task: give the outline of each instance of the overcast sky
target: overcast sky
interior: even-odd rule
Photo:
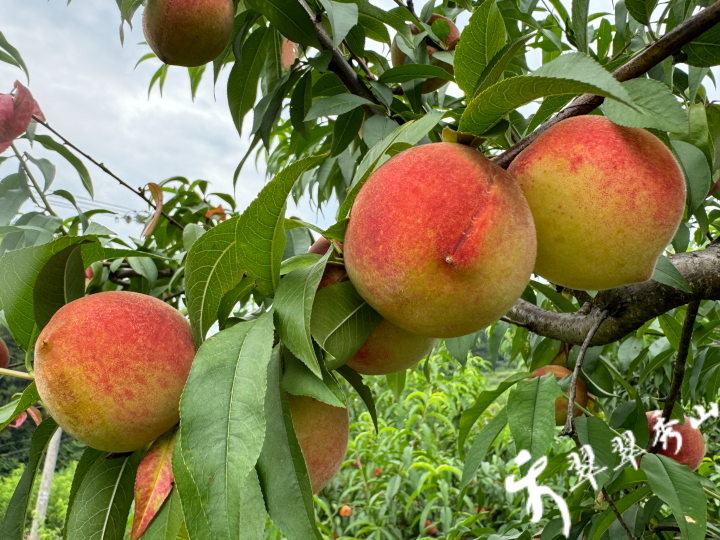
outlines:
[[[30,88],[52,126],[79,147],[106,165],[131,185],[136,187],[177,175],[211,181],[213,191],[232,192],[232,174],[248,146],[248,136],[238,137],[228,110],[225,87],[229,70],[223,70],[214,93],[210,72],[203,78],[194,104],[191,100],[187,70],[171,66],[162,99],[156,88],[148,100],[147,88],[151,76],[161,64],[156,58],[134,69],[136,61],[150,49],[139,45],[143,40],[140,10],[135,17],[135,30],[126,29],[125,46],[121,46],[119,38],[119,12],[115,0],[74,0],[68,7],[64,0],[1,0],[0,5],[0,29],[11,44],[18,48],[30,71]],[[94,166],[87,164],[95,185],[96,200],[135,210],[146,210],[144,203]],[[249,160],[237,184],[237,201],[240,209],[246,207],[266,182],[262,162],[257,170]],[[88,197],[77,175],[56,153],[48,157],[59,167],[54,189],[64,188],[81,197]],[[334,223],[335,205],[318,216],[306,202],[290,211],[322,226]],[[21,70],[0,62],[0,93],[9,92],[15,79],[27,82]],[[139,224],[115,223],[115,218],[95,218],[122,235],[138,236],[142,228]],[[593,0],[592,9],[612,9],[607,0]],[[532,51],[531,64],[539,63],[539,51]],[[375,4],[392,6],[391,0],[376,0]],[[458,23],[463,27],[469,15],[464,12]],[[5,164],[0,174],[9,174],[11,165]],[[43,149],[33,149],[33,156],[43,156]],[[715,99],[718,92],[711,88],[710,93]],[[62,215],[69,215],[69,210],[59,210]],[[245,122],[248,130],[252,122]]]

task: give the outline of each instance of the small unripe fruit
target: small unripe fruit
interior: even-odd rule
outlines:
[[[9,365],[9,350],[5,342],[0,338],[0,368],[7,368]]]
[[[439,19],[445,20],[450,25],[450,33],[443,44],[448,51],[454,51],[461,33],[454,22],[447,18],[437,14],[433,14],[430,18],[429,25]],[[391,60],[393,67],[398,67],[405,64],[407,56],[397,45],[397,34],[392,42],[391,49]],[[425,81],[422,88],[422,93],[429,93],[437,90],[449,82],[441,78],[432,78]],[[440,50],[432,45],[428,45],[427,50],[431,60],[431,64],[441,67],[449,73],[454,74],[453,67],[445,62],[433,60],[434,54]],[[416,35],[420,33],[422,29],[413,24],[409,25],[412,34]]]
[[[111,452],[129,452],[140,448],[171,428],[179,421],[179,402],[195,353],[190,323],[176,310],[156,298],[135,293],[112,291],[91,295],[74,301],[59,309],[39,335],[35,349],[35,382],[43,404],[60,426],[78,440],[96,449]]]
[[[189,67],[196,67],[204,65],[213,60],[223,51],[232,36],[234,15],[233,0],[148,0],[143,15],[143,24],[144,34],[148,44],[159,59],[168,64]]]
[[[663,455],[672,459],[695,470],[699,467],[703,460],[705,455],[705,443],[702,434],[699,429],[692,427],[690,420],[686,415],[685,420],[683,425],[678,424],[670,427],[673,432],[678,434],[682,439],[682,443],[678,451],[678,442],[675,436],[668,437],[667,442],[667,448],[663,449],[663,443],[658,444],[659,449],[657,453]],[[662,417],[662,411],[656,410],[646,412],[649,429],[649,439],[652,443],[656,435],[656,426],[658,422]]]
[[[685,208],[686,187],[682,171],[669,149],[655,136],[643,129],[622,127],[601,116],[580,116],[564,120],[545,131],[513,161],[508,169],[520,183],[533,215],[537,232],[537,257],[535,272],[550,281],[565,287],[584,290],[602,290],[648,280],[653,274],[657,260],[676,232]]]
[[[305,459],[312,487],[313,493],[317,493],[326,486],[341,468],[347,450],[349,430],[349,421],[347,409],[339,407],[335,407],[306,396],[297,396],[288,394],[293,424]]]
[[[556,426],[562,426],[566,423],[569,400],[565,397],[558,397],[555,402],[555,412]],[[548,373],[553,373],[557,379],[561,379],[569,375],[573,372],[564,367],[556,365],[547,365],[532,372],[535,376],[540,377]],[[588,396],[585,382],[578,378],[577,382],[575,398],[575,403],[586,408],[588,403]],[[573,407],[573,416],[576,417],[582,415],[582,411],[577,407]]]
[[[391,158],[371,175],[358,194],[352,209],[344,243],[345,264],[350,279],[360,295],[376,310],[391,323],[412,333],[428,337],[443,338],[467,335],[493,323],[506,313],[527,286],[535,260],[536,241],[532,215],[519,187],[512,176],[477,151],[460,144],[434,143],[411,148]]]

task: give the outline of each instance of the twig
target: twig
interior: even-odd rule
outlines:
[[[636,31],[633,35],[621,49],[621,50],[608,60],[608,64],[614,61],[619,58],[630,45],[632,41],[632,39],[636,36],[637,32]]]
[[[0,368],[0,375],[5,375],[17,378],[28,380],[34,380],[34,376],[28,373],[16,371],[8,369]]]
[[[661,38],[651,44],[641,53],[613,72],[613,75],[620,83],[643,75],[653,67],[672,55],[703,33],[711,28],[720,21],[720,2],[715,2],[669,32]],[[552,126],[567,118],[590,113],[604,102],[604,98],[591,94],[584,94],[574,101],[571,108],[567,108],[543,124],[537,129],[505,152],[493,158],[493,162],[506,169],[520,152],[528,146],[543,132]]]
[[[636,537],[632,533],[617,508],[610,495],[607,491],[605,487],[603,487],[602,490],[603,497],[607,502],[609,506],[612,510],[616,517],[628,536],[629,540],[636,540]]]
[[[670,420],[674,406],[681,389],[684,377],[686,363],[693,331],[693,327],[699,308],[700,300],[693,300],[688,305],[682,329],[677,357],[675,363],[671,386],[664,400],[663,417],[666,422]]]
[[[363,59],[353,52],[346,39],[344,39],[343,42],[349,52],[351,56],[358,64],[362,69],[368,79],[373,81],[377,80],[376,76],[372,73]]]
[[[143,199],[151,208],[157,208],[150,198],[149,200],[145,195],[142,188],[134,189],[106,167],[104,164],[99,162],[73,144],[48,124],[48,123],[33,115],[33,120],[39,123],[60,138],[66,146],[68,146],[80,154],[117,181],[122,185]],[[161,213],[171,224],[183,231],[183,226],[163,211]]]
[[[579,353],[573,373],[568,394],[568,408],[566,422],[564,428],[559,435],[571,435],[575,433],[574,422],[574,409],[576,389],[579,375],[588,348],[593,336],[607,316],[609,312],[604,309],[588,332]]]
[[[163,301],[168,302],[173,299],[182,295],[185,294],[185,290],[183,289],[178,292],[171,295],[166,296],[163,300]]]
[[[414,10],[414,7],[413,0],[408,0],[407,6],[402,0],[394,0],[396,4],[400,7],[407,9],[410,13],[415,19],[416,21],[421,22],[419,17],[417,15]]]
[[[18,150],[13,141],[11,146],[16,156],[19,160],[21,164],[39,195],[44,204],[46,209],[52,216],[60,218],[60,217],[52,208],[44,193],[40,187],[34,176],[34,175]]]

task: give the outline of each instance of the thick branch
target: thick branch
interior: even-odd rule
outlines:
[[[687,358],[690,346],[690,341],[692,336],[694,323],[699,309],[699,300],[693,300],[688,305],[681,334],[677,357],[675,363],[671,386],[667,395],[664,401],[663,417],[666,422],[670,421],[674,406],[681,389],[685,372]]]
[[[613,77],[622,82],[639,77],[661,62],[675,53],[720,21],[720,2],[715,2],[669,32],[661,38],[651,44],[641,53],[613,72]],[[539,135],[550,127],[567,118],[590,113],[604,102],[604,98],[591,94],[584,94],[578,98],[569,106],[502,154],[494,158],[494,162],[504,168],[508,167],[521,151],[532,143]]]
[[[590,346],[602,345],[620,339],[641,326],[646,322],[672,309],[689,303],[694,300],[720,300],[720,244],[714,244],[703,250],[679,254],[672,257],[672,262],[689,283],[694,293],[687,293],[652,280],[599,292],[591,302],[596,308],[609,310],[609,316],[590,342]],[[556,313],[541,308],[523,300],[519,300],[507,314],[507,318],[538,334],[572,344],[580,345],[595,321],[595,316],[581,311],[573,313]]]

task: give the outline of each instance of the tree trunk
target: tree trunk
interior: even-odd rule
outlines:
[[[30,540],[40,540],[38,530],[40,526],[45,519],[47,512],[52,482],[54,474],[61,441],[62,432],[62,428],[58,428],[51,440],[47,449],[37,501],[31,529]]]

